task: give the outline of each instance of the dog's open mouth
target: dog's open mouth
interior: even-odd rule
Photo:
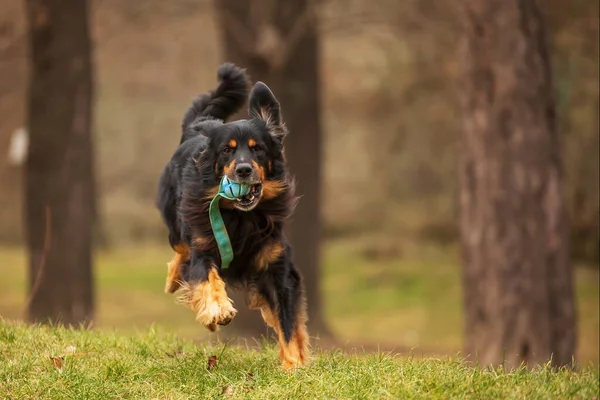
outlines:
[[[244,210],[248,210],[254,207],[259,201],[262,194],[262,183],[252,184],[249,194],[236,198],[235,203],[236,207]]]

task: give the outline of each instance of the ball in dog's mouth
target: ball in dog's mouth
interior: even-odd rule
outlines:
[[[235,201],[237,206],[244,209],[249,209],[258,203],[259,200],[262,193],[262,186],[261,182],[256,184],[252,184],[249,193],[236,199]]]

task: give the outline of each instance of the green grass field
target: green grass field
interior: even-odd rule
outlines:
[[[360,240],[345,240],[327,243],[324,256],[323,289],[326,319],[341,345],[400,350],[412,349],[414,354],[433,355],[455,355],[461,351],[463,318],[462,311],[459,261],[454,249],[403,243],[401,247],[394,244],[392,252],[379,242],[378,248],[371,242]],[[131,334],[145,330],[152,324],[181,338],[201,342],[208,337],[208,332],[195,321],[190,311],[174,303],[174,297],[163,293],[166,264],[172,254],[167,246],[145,245],[98,254],[95,273],[97,288],[97,315],[95,326],[101,330],[116,328],[120,333]],[[598,365],[599,314],[599,297],[598,270],[591,268],[577,268],[577,299],[579,318],[579,365]],[[8,320],[23,319],[26,288],[26,258],[23,249],[0,248],[0,316]],[[245,306],[239,305],[240,312],[245,312]],[[210,339],[219,339],[212,333]],[[315,338],[313,344],[318,345],[319,341]]]
[[[310,366],[291,373],[280,371],[276,348],[266,343],[258,350],[246,349],[219,344],[211,346],[199,346],[151,327],[142,334],[123,335],[107,331],[88,331],[5,323],[0,320],[0,397],[8,399],[100,399],[117,398],[140,399],[183,399],[198,398],[325,399],[338,398],[371,399],[377,398],[430,399],[462,398],[469,399],[511,398],[544,399],[593,399],[599,394],[599,371],[590,367],[573,373],[567,370],[553,371],[546,366],[529,371],[522,369],[511,371],[472,368],[459,358],[448,357],[423,359],[380,353],[363,354],[359,353],[321,352],[314,354]],[[216,356],[216,361],[209,367],[210,356]]]

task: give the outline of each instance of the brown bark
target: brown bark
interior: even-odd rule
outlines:
[[[93,89],[88,1],[82,0],[28,0],[26,4],[29,29],[31,76],[29,91],[28,116],[30,144],[25,176],[26,225],[29,254],[29,277],[30,299],[28,303],[28,320],[43,322],[51,321],[69,324],[85,323],[93,318],[94,305],[91,248],[94,201],[94,180],[91,130]]]
[[[465,0],[465,28],[463,46],[464,75],[462,104],[465,115],[460,164],[461,193],[460,197],[462,250],[464,269],[464,300],[466,308],[466,352],[481,365],[506,363],[511,368],[523,362],[532,365],[546,362],[552,358],[553,365],[569,365],[575,353],[576,341],[576,320],[573,290],[573,272],[569,260],[568,224],[563,197],[563,171],[561,149],[556,130],[552,81],[544,21],[539,6],[546,3],[532,0]]]
[[[284,119],[290,131],[285,141],[287,159],[290,170],[297,180],[297,191],[302,197],[287,231],[293,246],[294,261],[304,277],[309,317],[308,323],[311,335],[329,335],[322,313],[322,304],[320,288],[320,266],[322,231],[320,211],[321,191],[321,159],[322,155],[321,128],[321,105],[319,89],[319,68],[320,46],[315,20],[309,5],[314,3],[308,0],[271,1],[261,0],[220,0],[215,2],[221,26],[222,38],[225,49],[225,59],[247,69],[253,81],[263,81],[270,87],[281,104]],[[264,324],[257,313],[240,312],[232,324],[234,328],[252,334],[265,334]]]

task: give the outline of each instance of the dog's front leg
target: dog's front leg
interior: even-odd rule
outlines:
[[[172,260],[167,264],[167,276],[165,284],[165,293],[173,293],[180,288],[181,284],[181,271],[182,265],[188,261],[190,257],[190,250],[188,246],[184,244],[180,244],[173,246],[175,253]]]
[[[228,325],[237,313],[237,310],[232,306],[232,301],[227,295],[225,283],[219,275],[217,266],[211,260],[196,251],[192,252],[189,273],[185,283],[182,286],[179,292],[179,301],[185,304],[192,309],[196,315],[196,319],[212,332],[216,331],[219,325]]]

